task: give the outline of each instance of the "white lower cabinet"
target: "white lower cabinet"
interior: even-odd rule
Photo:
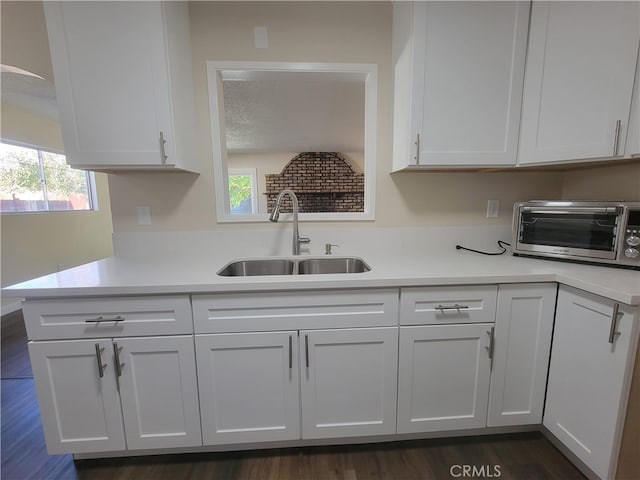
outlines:
[[[94,452],[194,446],[202,444],[200,430],[196,375],[192,335],[178,336],[29,342],[29,349],[48,452],[52,454]]]
[[[347,437],[395,433],[397,350],[397,327],[366,328],[196,335],[196,348],[198,365],[203,438],[205,445],[243,443],[314,438]]]
[[[556,283],[533,283],[453,287],[406,288],[401,289],[398,403],[398,433],[428,432],[501,426],[539,424],[542,420],[557,288]]]
[[[638,307],[617,304],[611,300],[569,287],[561,286],[559,290],[544,419],[544,426],[565,446],[601,478],[614,478],[615,474],[639,331]]]
[[[33,342],[28,345],[48,453],[55,454],[121,450],[126,448],[121,408],[116,377],[113,370],[113,362],[104,363],[104,373],[99,375],[96,348],[106,355],[112,351],[112,343],[107,339]]]
[[[516,284],[255,293],[222,293],[191,296],[195,334],[189,333],[191,316],[188,296],[82,299],[26,300],[24,312],[30,338],[29,350],[49,454],[154,451],[198,446],[377,436],[540,424],[600,478],[614,478],[640,327],[640,309],[555,283]],[[164,336],[150,336],[157,324]],[[141,336],[121,335],[132,330]]]
[[[114,339],[114,351],[118,348],[121,364],[119,382],[127,445],[128,450],[195,446],[202,445],[193,340],[193,335],[171,337],[149,337]]]
[[[196,352],[198,368],[203,440],[205,445],[224,444],[296,439],[300,437],[298,331],[242,333],[196,335]]]
[[[540,284],[512,284],[499,286],[495,326],[493,358],[487,426],[505,426],[541,423],[543,411],[556,300],[557,283],[542,283]]]
[[[398,327],[384,327],[380,328],[366,328],[301,331],[300,335],[303,363],[301,367],[302,438],[355,437],[359,436],[392,434],[396,433],[396,410],[398,355]]]
[[[486,422],[490,369],[489,347],[493,323],[456,325],[433,325],[400,327],[397,433],[425,432],[485,427]]]

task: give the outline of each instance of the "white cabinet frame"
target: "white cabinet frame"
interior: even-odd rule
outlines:
[[[494,338],[495,342],[491,378],[489,406],[487,422],[487,426],[500,426],[538,424],[542,421],[556,300],[557,283],[543,283],[541,284],[512,284],[499,286]]]

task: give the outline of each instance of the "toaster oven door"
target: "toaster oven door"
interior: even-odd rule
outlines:
[[[622,209],[614,208],[593,209],[585,208],[579,208],[563,210],[539,208],[522,208],[519,215],[517,244],[516,250],[524,252],[537,253],[569,258],[582,257],[597,259],[616,259],[618,223]]]

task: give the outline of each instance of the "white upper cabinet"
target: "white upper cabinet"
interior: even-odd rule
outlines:
[[[629,119],[629,127],[625,151],[625,157],[640,157],[640,48],[639,50],[636,73],[635,78],[634,89],[631,107],[631,113]]]
[[[197,159],[193,150],[195,125],[188,2],[151,2],[45,2],[44,6],[63,136],[68,163],[73,167],[94,170],[145,169],[197,171]]]
[[[398,2],[394,4],[393,35],[394,90],[393,171],[414,167],[515,166],[516,160],[530,2],[493,2]]]
[[[619,157],[624,153],[640,33],[640,2],[541,2],[535,1],[532,8],[522,109],[518,165],[539,164]]]

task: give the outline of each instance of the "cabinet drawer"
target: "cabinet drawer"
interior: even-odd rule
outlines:
[[[432,287],[401,288],[400,315],[400,325],[437,324],[466,323],[487,323],[495,321],[497,294],[497,285],[488,285],[484,286]]]
[[[23,310],[28,338],[33,340],[131,336],[177,334],[189,334],[193,332],[190,300],[188,296],[174,296],[122,297],[31,300],[24,301]]]
[[[192,297],[193,305],[194,325],[196,333],[212,333],[310,329],[387,326],[397,325],[398,289],[372,289],[370,290],[339,290],[300,292],[269,292],[196,295]]]

